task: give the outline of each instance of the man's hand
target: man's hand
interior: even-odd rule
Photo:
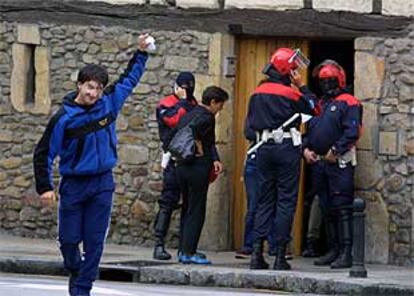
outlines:
[[[296,86],[298,88],[302,88],[300,87],[305,86],[305,84],[303,83],[301,74],[297,71],[295,70],[291,70],[290,72],[290,76],[292,84]]]
[[[196,149],[196,153],[195,156],[198,157],[202,157],[204,154],[202,143],[200,140],[195,140]]]
[[[141,51],[146,51],[147,48],[149,44],[146,43],[146,38],[150,35],[147,33],[145,34],[141,34],[138,38],[138,49]]]
[[[187,94],[185,89],[181,87],[176,85],[175,89],[174,90],[176,96],[180,98],[183,102],[183,103],[186,101],[183,101],[187,98]],[[180,103],[179,101],[178,106]]]
[[[332,149],[330,149],[325,156],[325,158],[328,162],[333,163],[337,162],[337,158],[335,154],[333,153]]]
[[[318,160],[317,155],[315,152],[307,148],[305,148],[303,154],[305,159],[308,164],[312,164],[316,162]]]
[[[223,172],[223,166],[221,162],[219,161],[215,161],[213,162],[214,170],[215,174],[218,175]]]
[[[41,200],[41,204],[46,207],[49,207],[53,205],[56,201],[56,196],[54,192],[55,191],[48,191],[41,194],[40,198]]]

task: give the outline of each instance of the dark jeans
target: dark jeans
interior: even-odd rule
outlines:
[[[183,195],[183,199],[181,231],[181,249],[184,255],[192,255],[196,253],[198,244],[205,219],[207,196],[209,181],[209,173],[213,163],[210,157],[200,157],[189,163],[178,164],[177,169],[177,174],[181,190]]]
[[[258,195],[259,184],[258,180],[257,169],[257,157],[256,153],[251,153],[253,154],[248,155],[245,163],[244,172],[244,180],[246,192],[247,202],[247,211],[245,217],[245,223],[244,240],[243,249],[248,250],[252,250],[253,242],[254,217],[257,209]],[[274,218],[271,226],[270,231],[267,238],[269,244],[269,248],[272,250],[276,248],[276,242],[275,238],[276,234],[275,223],[275,219]]]

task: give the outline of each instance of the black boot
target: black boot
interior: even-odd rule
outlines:
[[[307,242],[306,243],[306,248],[303,250],[302,255],[304,257],[317,257],[319,256],[319,252],[317,250],[317,240],[313,238],[308,238]]]
[[[286,261],[286,245],[281,245],[276,248],[276,255],[274,264],[273,269],[276,270],[290,270],[291,268],[290,264]]]
[[[335,269],[344,268],[348,268],[352,266],[352,237],[353,233],[352,224],[352,210],[348,209],[341,209],[339,212],[339,234],[340,250],[340,254],[336,260],[331,264],[331,268]]]
[[[268,269],[269,265],[268,264],[264,259],[263,254],[263,240],[259,240],[254,242],[253,247],[253,251],[251,255],[250,268],[251,269]]]
[[[153,252],[153,258],[159,260],[167,260],[171,259],[171,254],[168,253],[165,249],[163,244],[159,245],[156,245]]]
[[[337,220],[335,216],[335,213],[331,213],[326,216],[326,226],[327,240],[329,249],[327,253],[323,256],[314,261],[314,265],[321,266],[323,266],[331,264],[339,255],[339,247],[337,227]]]
[[[77,271],[70,271],[69,276],[69,295],[75,295],[75,284],[77,277],[78,279],[79,272]]]
[[[153,258],[159,260],[167,260],[171,259],[171,255],[165,250],[164,245],[164,239],[167,233],[169,226],[172,212],[165,209],[160,209],[154,224],[154,228],[156,240],[155,246],[153,254]]]

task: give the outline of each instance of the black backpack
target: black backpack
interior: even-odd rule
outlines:
[[[172,134],[168,143],[167,149],[176,160],[181,161],[190,161],[195,158],[196,150],[195,138],[194,135],[193,130],[190,125],[199,115],[197,112],[192,112],[190,111],[188,115],[183,117],[177,127],[174,129],[174,133]]]
[[[169,143],[168,147],[168,151],[170,152],[173,157],[179,161],[188,161],[194,159],[196,151],[195,141],[192,128],[189,125],[177,130]]]

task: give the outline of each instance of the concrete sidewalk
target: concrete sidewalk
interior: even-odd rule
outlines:
[[[234,252],[206,252],[213,265],[209,266],[201,266],[176,264],[176,258],[166,262],[152,259],[152,249],[139,247],[107,244],[101,266],[100,278],[128,280],[146,283],[154,283],[241,288],[259,288],[294,292],[324,294],[369,295],[414,295],[414,268],[401,267],[386,265],[367,265],[368,279],[355,279],[348,276],[350,270],[332,270],[326,267],[317,267],[313,265],[311,259],[297,258],[291,261],[292,271],[252,271],[248,269],[249,260],[234,259]],[[56,275],[64,274],[61,259],[56,242],[49,240],[44,240],[15,237],[0,233],[0,271],[7,272]],[[270,264],[272,259],[268,258]]]

